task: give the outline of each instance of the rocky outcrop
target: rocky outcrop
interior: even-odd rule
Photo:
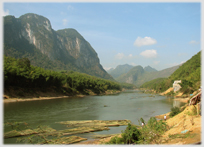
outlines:
[[[174,91],[175,92],[179,91],[181,87],[179,83],[181,83],[181,80],[176,80],[178,81],[174,81],[173,85]]]

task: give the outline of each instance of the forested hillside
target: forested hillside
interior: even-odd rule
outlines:
[[[127,73],[123,74],[117,78],[115,79],[120,82],[127,83],[135,84],[135,81],[137,81],[138,77],[142,75],[142,73],[143,75],[145,71],[144,70],[142,66],[138,65],[139,66],[136,66],[130,69]]]
[[[36,89],[44,91],[48,90],[49,88],[54,89],[63,93],[67,95],[78,94],[89,94],[89,92],[93,92],[97,94],[103,93],[107,90],[121,90],[121,86],[118,83],[111,81],[99,78],[85,74],[71,71],[70,72],[64,71],[58,72],[50,70],[46,70],[40,67],[32,66],[27,58],[16,59],[11,57],[4,56],[4,91],[8,90],[12,88],[22,88],[25,90],[29,90],[33,93]],[[23,92],[22,95],[20,96],[23,96]]]
[[[145,88],[154,89],[158,92],[162,92],[166,90],[170,87],[172,87],[173,82],[176,80],[182,80],[182,83],[180,84],[182,88],[180,89],[185,93],[190,93],[200,88],[201,84],[201,51],[200,51],[176,70],[169,78],[163,79],[157,79],[144,83],[141,87],[141,88]]]

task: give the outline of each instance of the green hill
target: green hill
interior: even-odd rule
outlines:
[[[182,87],[181,90],[182,91],[185,93],[191,93],[196,90],[200,88],[201,84],[201,51],[200,51],[176,70],[169,78],[163,79],[156,79],[145,83],[141,86],[139,87],[143,88],[147,88],[156,90],[158,92],[162,92],[166,90],[170,87],[172,87],[173,82],[176,80],[182,80],[181,87]]]
[[[129,83],[134,84],[134,83],[138,78],[140,76],[145,72],[142,66],[138,65],[139,66],[136,66],[132,68],[126,73],[122,75],[115,79],[118,81],[122,83]]]

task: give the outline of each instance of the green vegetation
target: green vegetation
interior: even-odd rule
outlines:
[[[136,81],[138,77],[139,76],[140,76],[145,72],[142,66],[138,65],[139,66],[136,66],[130,69],[127,73],[123,74],[117,78],[115,79],[120,82],[130,83],[134,84],[134,81]]]
[[[189,94],[196,90],[200,88],[201,84],[201,51],[200,51],[176,70],[170,77],[165,79],[163,78],[156,79],[143,84],[143,85],[139,87],[144,88],[152,89],[156,90],[158,92],[162,92],[168,89],[168,88],[172,87],[173,82],[176,80],[180,80],[182,81],[181,86],[182,87],[180,91],[183,92],[185,93],[183,94]]]
[[[116,136],[111,138],[111,140],[105,144],[129,144],[136,143],[137,145],[138,141],[140,141],[142,139],[142,135],[140,130],[138,129],[137,128],[137,127],[129,123],[124,132],[122,130],[122,135],[121,133],[122,138]]]
[[[137,87],[133,84],[125,83],[120,83],[121,87],[125,89],[135,89]]]
[[[172,117],[180,113],[181,111],[179,107],[173,107],[172,106],[171,111],[169,115],[171,117]]]
[[[145,83],[141,86],[140,87],[140,88],[144,88],[153,89],[157,91],[157,92],[160,91],[158,92],[166,90],[166,85],[165,87],[166,82],[165,84],[167,78],[158,78],[156,79],[155,79]]]
[[[118,83],[111,81],[99,78],[85,74],[71,71],[69,72],[63,71],[59,72],[48,70],[30,65],[30,61],[26,58],[18,59],[18,60],[11,57],[4,56],[4,85],[5,89],[11,87],[32,88],[40,88],[45,89],[54,87],[62,91],[63,93],[68,94],[73,93],[71,94],[76,94],[80,93],[85,94],[89,94],[90,89],[93,92],[97,94],[103,93],[107,90],[121,90],[121,86]]]
[[[159,138],[168,128],[166,122],[161,121],[163,120],[157,121],[155,117],[152,117],[148,120],[147,125],[145,125],[141,128],[138,128],[134,125],[129,123],[125,131],[124,132],[122,131],[121,137],[116,136],[111,138],[111,140],[105,144],[149,144],[153,142],[155,143],[159,143],[160,142]],[[139,120],[144,121],[142,118]]]

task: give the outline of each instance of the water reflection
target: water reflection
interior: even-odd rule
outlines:
[[[180,107],[184,105],[186,103],[181,102],[177,100],[174,100],[173,103],[173,107]]]

